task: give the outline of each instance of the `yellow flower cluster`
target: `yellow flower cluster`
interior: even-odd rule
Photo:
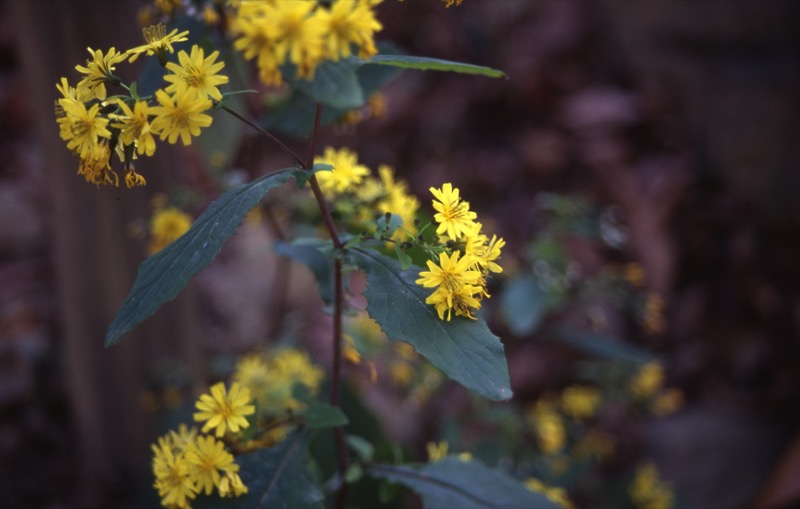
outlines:
[[[642,365],[634,374],[630,381],[630,391],[634,399],[640,402],[648,402],[653,415],[662,416],[671,414],[682,408],[684,401],[683,393],[678,389],[672,388],[664,389],[665,374],[663,365],[657,361],[651,361]]]
[[[267,431],[261,439],[261,444],[270,445],[283,440],[291,427],[280,423],[293,411],[304,408],[305,404],[293,397],[293,389],[296,384],[304,385],[311,394],[317,394],[324,377],[324,371],[312,363],[306,353],[294,348],[282,348],[266,353],[256,353],[245,356],[236,363],[232,379],[252,393],[256,403],[258,417],[265,419],[262,423]]]
[[[212,100],[223,99],[218,86],[228,82],[228,78],[219,74],[225,63],[217,62],[218,50],[206,56],[201,48],[195,44],[188,55],[184,50],[178,53],[178,63],[167,62],[167,55],[174,53],[173,44],[185,41],[187,33],[174,30],[167,34],[163,23],[143,29],[146,44],[119,53],[113,47],[106,52],[89,48],[90,57],[84,65],[77,65],[76,70],[85,76],[73,88],[64,76],[56,87],[61,96],[56,102],[56,115],[60,136],[67,144],[67,148],[80,158],[78,171],[89,183],[119,185],[119,177],[110,165],[113,152],[118,155],[125,173],[124,178],[127,187],[146,185],[145,178],[135,171],[133,161],[139,155],[153,156],[156,148],[155,136],[174,145],[179,137],[184,145],[191,145],[191,139],[212,123],[212,118],[204,112],[212,108]],[[156,56],[170,73],[165,76],[166,87],[155,92],[154,97],[139,97],[134,87],[128,87],[114,73],[116,66],[126,60],[133,63],[141,54]],[[108,96],[107,86],[118,88],[125,94]]]
[[[632,483],[629,487],[629,494],[636,507],[640,509],[671,509],[674,505],[674,498],[671,486],[660,479],[656,466],[649,462],[642,465],[637,469],[635,477]]]
[[[332,1],[294,0],[241,0],[232,3],[236,9],[231,27],[236,39],[233,46],[248,60],[255,60],[259,70],[260,79],[267,85],[280,85],[286,63],[295,66],[297,78],[313,79],[315,70],[320,63],[327,60],[333,61],[352,56],[354,46],[361,58],[368,58],[377,52],[373,38],[375,33],[383,28],[375,18],[374,7],[383,0],[336,0]]]
[[[216,490],[221,497],[241,496],[249,491],[239,476],[239,465],[235,463],[234,457],[221,439],[229,431],[229,438],[249,426],[246,416],[254,413],[249,391],[233,384],[228,392],[222,382],[211,387],[210,394],[202,394],[195,405],[199,411],[194,417],[196,421],[205,422],[201,434],[196,427],[189,428],[184,424],[162,436],[151,447],[153,453],[152,468],[155,479],[154,486],[158,492],[163,506],[169,508],[190,508],[190,502],[201,494],[210,495]],[[215,430],[215,436],[203,434]]]
[[[415,217],[420,204],[417,198],[409,193],[407,182],[396,179],[393,169],[386,165],[379,165],[377,178],[372,175],[372,171],[366,166],[358,163],[357,154],[347,148],[335,149],[327,146],[322,156],[315,157],[315,162],[333,165],[333,171],[318,172],[317,179],[324,195],[331,200],[335,199],[334,206],[338,214],[347,222],[362,229],[375,227],[375,215],[391,213],[400,217],[403,223],[401,228],[394,232],[392,236],[395,240],[416,235]]]
[[[486,288],[489,272],[500,273],[503,269],[496,262],[506,241],[494,235],[489,239],[482,231],[482,224],[476,221],[477,214],[469,209],[469,203],[461,199],[459,190],[450,183],[444,183],[441,189],[429,188],[434,197],[433,206],[436,211],[434,221],[438,224],[436,233],[446,240],[447,249],[438,254],[438,264],[431,260],[427,261],[428,271],[422,271],[416,283],[426,288],[435,288],[434,292],[426,298],[426,303],[434,305],[440,319],[450,320],[454,310],[456,315],[474,319],[473,311],[479,309],[483,298],[490,296]]]

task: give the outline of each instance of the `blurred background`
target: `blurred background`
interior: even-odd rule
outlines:
[[[592,359],[645,351],[663,361],[667,385],[680,391],[683,404],[666,416],[627,412],[614,405],[603,414],[601,428],[615,441],[615,460],[604,468],[613,472],[636,458],[651,458],[687,508],[788,508],[800,505],[800,203],[794,195],[800,188],[800,4],[783,0],[594,0],[469,0],[449,9],[436,0],[385,0],[377,11],[385,29],[378,35],[408,53],[486,65],[505,70],[509,80],[408,71],[384,89],[385,112],[357,123],[344,123],[326,129],[323,144],[352,147],[366,165],[390,164],[428,207],[428,188],[452,180],[489,230],[505,238],[504,273],[484,314],[507,351],[516,406],[522,408],[569,384]],[[139,44],[141,1],[0,0],[0,508],[139,507],[141,489],[148,489],[148,457],[160,400],[153,389],[169,374],[189,393],[208,381],[220,353],[242,353],[290,327],[313,349],[328,328],[311,278],[301,267],[292,270],[285,299],[270,292],[279,274],[268,227],[244,229],[183,294],[113,348],[103,349],[103,336],[146,253],[142,235],[154,195],[182,186],[205,190],[211,158],[192,147],[160,147],[144,172],[149,186],[132,190],[91,187],[75,174],[76,161],[59,140],[53,113],[56,81],[86,59],[86,48],[125,48]],[[413,451],[441,435],[440,424],[470,405],[447,388],[412,410],[372,391],[364,398],[386,426],[386,433]],[[285,157],[244,134],[226,162],[249,173],[287,166]],[[579,507],[613,507],[594,500],[578,498]]]

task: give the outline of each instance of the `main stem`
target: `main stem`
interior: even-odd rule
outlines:
[[[344,298],[343,291],[343,272],[341,259],[337,256],[334,260],[334,292],[333,335],[333,356],[332,360],[330,405],[338,407],[340,402],[342,357],[342,323]],[[344,509],[347,496],[347,484],[344,479],[348,466],[348,460],[343,427],[334,427],[337,460],[340,482],[334,505],[334,509]],[[340,250],[343,246],[328,206],[315,175],[313,173],[309,181],[314,195],[323,216],[323,220],[335,247]],[[304,169],[312,169],[320,125],[322,106],[317,102],[312,133],[307,156],[304,165]]]

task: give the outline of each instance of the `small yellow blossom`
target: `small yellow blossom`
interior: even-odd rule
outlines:
[[[442,252],[439,256],[439,266],[428,259],[427,264],[430,271],[421,271],[416,283],[426,288],[437,288],[427,299],[425,303],[434,305],[441,320],[447,313],[447,320],[451,320],[451,313],[455,310],[457,315],[473,318],[470,310],[480,308],[480,301],[473,296],[481,292],[481,288],[477,286],[481,278],[481,273],[473,269],[474,259],[468,255],[460,258],[460,252],[454,251],[452,255]]]
[[[153,254],[161,250],[185,233],[191,226],[193,221],[190,215],[174,207],[165,207],[156,210],[149,224],[150,241],[148,247],[148,253]]]
[[[664,369],[660,362],[654,361],[643,364],[631,381],[630,388],[632,393],[636,398],[641,399],[649,398],[662,388],[664,381]]]
[[[127,58],[127,54],[123,53],[118,53],[113,46],[105,55],[102,50],[94,50],[87,48],[93,59],[87,61],[85,66],[77,65],[75,68],[81,73],[87,75],[77,84],[78,88],[85,87],[93,93],[94,97],[100,100],[105,100],[108,95],[104,84],[119,84],[119,79],[114,76],[112,71],[115,69],[115,65],[123,61]]]
[[[451,183],[444,183],[441,189],[431,187],[430,192],[434,195],[433,206],[437,212],[434,216],[434,220],[440,225],[437,228],[436,233],[440,235],[445,234],[450,238],[454,240],[459,239],[462,235],[466,235],[472,232],[476,229],[476,225],[474,221],[477,217],[476,213],[469,210],[469,203],[461,200],[459,190],[453,187]]]
[[[219,51],[212,52],[208,57],[204,58],[204,50],[193,44],[190,55],[183,51],[178,52],[179,64],[172,62],[166,63],[166,68],[173,73],[164,76],[164,80],[172,84],[164,89],[169,93],[174,93],[184,87],[197,91],[199,97],[205,98],[209,97],[217,101],[222,100],[222,95],[218,89],[219,85],[226,84],[229,80],[227,76],[217,74],[224,68],[224,62],[216,62]]]
[[[600,402],[600,393],[596,388],[587,386],[573,385],[564,389],[561,396],[561,404],[565,413],[576,419],[586,419],[595,415],[598,406]]]
[[[656,466],[653,463],[649,462],[638,466],[635,477],[628,490],[631,498],[638,508],[643,509],[671,509],[674,505],[674,498],[670,485],[660,479]]]
[[[442,440],[437,443],[435,442],[428,442],[426,446],[429,462],[433,463],[440,461],[446,457],[448,453],[449,446],[447,441]]]
[[[238,473],[225,472],[218,485],[218,491],[220,496],[224,498],[231,497],[237,497],[242,495],[248,493],[248,489],[239,476]]]
[[[363,179],[369,175],[370,171],[367,167],[358,163],[356,154],[346,148],[342,148],[338,150],[331,147],[327,147],[322,156],[315,158],[315,163],[327,163],[334,167],[332,171],[326,172],[318,172],[317,177],[321,190],[329,198],[350,190],[362,182]]]
[[[537,441],[540,448],[544,453],[549,454],[557,453],[563,449],[566,444],[566,433],[561,415],[557,412],[554,403],[547,399],[542,399],[537,402],[535,406],[530,409],[528,413],[528,420],[532,424],[537,437]]]
[[[210,394],[202,394],[194,406],[199,412],[194,413],[194,420],[198,422],[205,422],[202,428],[203,433],[213,429],[217,437],[222,437],[229,429],[232,433],[236,433],[250,426],[245,416],[255,414],[255,407],[251,404],[252,398],[249,389],[241,386],[235,382],[231,385],[230,389],[227,393],[223,382],[219,382],[211,387]]]
[[[121,111],[121,114],[112,115],[112,119],[116,120],[111,126],[115,128],[120,129],[119,140],[123,145],[135,145],[137,154],[151,156],[155,153],[156,143],[153,134],[153,130],[149,120],[151,114],[149,105],[146,101],[138,100],[134,105],[132,110],[128,104],[123,101],[118,101],[117,104]]]
[[[531,491],[543,494],[548,500],[565,509],[575,509],[575,505],[570,501],[564,488],[560,487],[552,487],[545,484],[537,478],[529,478],[524,481],[524,485]]]
[[[672,388],[673,389],[668,389],[658,395],[651,405],[651,410],[655,416],[666,416],[674,413],[682,407],[685,400],[683,392],[678,389]]]
[[[153,456],[152,467],[155,478],[154,486],[157,490],[161,498],[161,502],[164,507],[175,507],[186,509],[190,507],[190,502],[196,495],[189,470],[189,465],[185,458],[182,454],[175,455],[171,442],[162,436],[157,443],[152,445]]]
[[[232,454],[225,449],[225,444],[211,436],[200,436],[188,443],[185,453],[186,460],[189,465],[190,475],[195,483],[195,488],[198,493],[203,491],[207,495],[211,494],[215,487],[219,486],[224,473],[238,473],[239,466],[235,463]]]
[[[364,0],[338,0],[328,9],[320,9],[317,14],[324,36],[324,45],[327,57],[333,61],[351,56],[351,46],[355,45],[360,48],[359,53],[359,58],[368,58],[377,53],[373,38],[375,32],[381,30],[382,26],[376,19],[369,3]]]
[[[142,29],[143,38],[145,39],[146,44],[128,50],[129,62],[134,62],[143,52],[150,56],[156,54],[161,65],[165,66],[167,62],[166,52],[174,53],[173,43],[187,41],[188,30],[178,33],[178,29],[173,29],[168,35],[166,32],[166,26],[162,23],[149,26]]]
[[[212,117],[203,113],[213,106],[209,99],[199,96],[195,89],[185,88],[171,96],[163,90],[157,90],[155,95],[160,106],[154,106],[151,110],[155,117],[152,123],[153,132],[159,133],[161,141],[167,139],[169,143],[176,144],[179,135],[184,146],[191,145],[191,136],[199,136],[201,128],[210,126],[212,122]]]

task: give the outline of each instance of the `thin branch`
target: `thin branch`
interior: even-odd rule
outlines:
[[[341,373],[342,363],[342,328],[343,306],[343,273],[341,260],[338,256],[334,261],[334,297],[333,350],[330,405],[338,407],[340,402]],[[347,484],[345,477],[348,466],[348,460],[343,427],[339,426],[334,429],[338,467],[341,483],[338,490],[334,508],[339,509],[344,509],[347,496]]]
[[[254,129],[274,142],[289,155],[291,156],[298,165],[305,167],[305,161],[290,148],[272,134],[256,124],[242,116],[236,112],[223,105],[219,105],[218,108],[228,113]]]

